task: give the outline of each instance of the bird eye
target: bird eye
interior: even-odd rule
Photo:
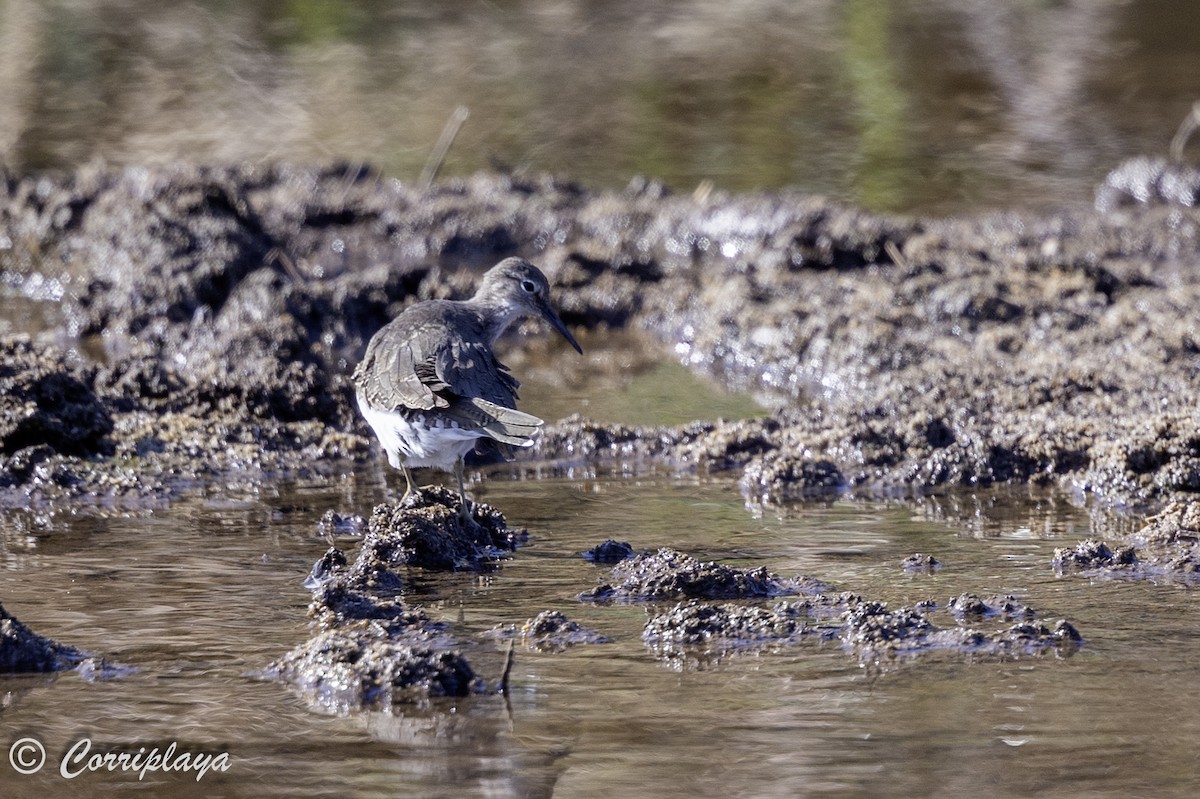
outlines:
[[[537,287],[535,283],[531,280],[526,279],[521,281],[521,288],[526,292],[531,294],[536,293]]]

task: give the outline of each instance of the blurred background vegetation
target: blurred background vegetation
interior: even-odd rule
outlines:
[[[66,168],[98,159],[118,165],[187,160],[365,161],[401,181],[416,180],[446,122],[460,105],[470,112],[442,167],[442,177],[487,169],[548,172],[598,188],[623,185],[638,173],[685,192],[706,181],[725,191],[796,188],[886,211],[953,213],[991,207],[1035,208],[1090,203],[1093,185],[1123,157],[1162,152],[1200,90],[1200,4],[1183,0],[928,0],[922,3],[875,0],[446,0],[434,3],[375,0],[219,0],[187,3],[152,0],[0,0],[0,164],[13,173]]]

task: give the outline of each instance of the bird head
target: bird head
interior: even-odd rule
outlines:
[[[547,279],[540,269],[523,259],[514,257],[502,261],[485,273],[479,288],[475,294],[474,301],[501,307],[507,317],[514,319],[521,316],[534,316],[545,320],[567,340],[578,353],[582,354],[582,348],[550,304],[550,287]]]

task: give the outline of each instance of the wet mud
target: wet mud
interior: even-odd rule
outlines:
[[[56,672],[76,669],[85,679],[107,678],[129,672],[128,668],[109,663],[103,659],[37,634],[0,605],[0,675]]]
[[[937,571],[942,567],[942,563],[934,556],[923,553],[914,553],[904,558],[900,565],[907,572],[914,574],[931,574]]]
[[[634,557],[636,553],[632,546],[627,542],[619,542],[612,539],[608,539],[600,544],[590,548],[582,553],[582,557],[589,562],[600,564],[614,564],[626,559]]]
[[[840,633],[843,644],[862,662],[878,666],[920,655],[944,653],[977,657],[1014,658],[1051,653],[1059,655],[1072,655],[1083,643],[1083,638],[1070,622],[1060,619],[1052,627],[1040,622],[1024,621],[989,632],[963,626],[940,627],[935,624],[927,610],[915,608],[889,609],[885,603],[861,602],[847,613]]]
[[[332,630],[317,635],[268,667],[267,675],[290,683],[313,704],[330,710],[349,709],[385,709],[395,704],[424,701],[431,698],[465,696],[478,689],[478,679],[465,659],[457,652],[410,645],[377,635],[373,636],[361,631]]]
[[[477,676],[445,624],[432,620],[420,607],[410,607],[401,596],[415,569],[476,569],[512,552],[525,531],[509,530],[501,513],[482,503],[473,504],[468,523],[461,518],[459,495],[439,487],[425,487],[406,498],[402,504],[376,506],[352,562],[339,548],[332,547],[317,561],[304,585],[314,593],[308,611],[312,637],[268,666],[261,676],[286,682],[315,707],[322,709],[384,709],[394,704],[491,691],[486,682]]]
[[[931,599],[910,608],[889,609],[886,603],[848,592],[835,593],[833,587],[809,577],[783,579],[762,569],[747,571],[712,562],[704,563],[676,550],[663,549],[617,563],[613,570],[615,582],[579,596],[582,601],[658,602],[686,598],[669,609],[653,610],[643,629],[642,640],[657,656],[678,665],[702,663],[736,653],[794,644],[807,639],[838,643],[862,663],[882,668],[930,655],[1012,658],[1053,652],[1060,655],[1072,654],[1084,641],[1070,621],[1060,620],[1052,626],[1037,621],[1039,613],[1011,595],[985,597],[964,593],[941,604]],[[770,605],[714,602],[723,599],[763,599],[800,594],[800,599],[777,601]],[[948,626],[937,626],[934,613],[950,617]],[[966,625],[990,622],[993,628],[981,630]]]
[[[1200,219],[1197,171],[1153,159],[1136,159],[1116,168],[1098,189],[1095,207],[1038,215],[1005,212],[944,219],[881,216],[798,193],[673,195],[651,181],[635,181],[624,191],[596,192],[552,178],[483,174],[418,190],[356,166],[192,165],[114,169],[93,165],[65,175],[0,176],[0,286],[5,293],[59,304],[62,327],[0,337],[0,508],[149,508],[197,485],[256,485],[288,477],[333,476],[379,455],[356,409],[349,376],[370,336],[414,300],[468,295],[479,273],[505,256],[523,255],[545,268],[567,324],[597,330],[637,328],[690,367],[757,394],[775,410],[764,418],[636,428],[572,417],[548,426],[538,445],[521,456],[537,471],[589,468],[733,475],[749,505],[768,506],[821,496],[921,496],[946,488],[1007,483],[1049,484],[1135,511],[1173,503],[1129,541],[1088,541],[1055,557],[1060,570],[1193,575],[1200,521],[1189,497],[1200,490],[1199,370]],[[521,539],[494,509],[478,504],[471,524],[461,524],[454,496],[424,490],[410,506],[381,505],[367,519],[333,515],[323,521],[329,534],[363,533],[356,559],[331,549],[310,574],[312,637],[268,669],[322,707],[359,707],[489,690],[439,624],[401,599],[406,569],[482,569],[510,555]],[[1072,649],[1081,640],[1069,622],[1048,625],[1010,598],[963,595],[945,605],[890,609],[879,601],[835,595],[821,582],[700,561],[671,549],[639,554],[611,542],[591,554],[598,563],[618,559],[611,580],[581,596],[589,601],[685,602],[647,623],[646,642],[679,649],[817,638],[838,642],[866,663],[937,651],[1004,657]],[[553,612],[523,625],[527,645],[558,646],[580,630]],[[52,665],[66,650],[13,648],[13,663]],[[711,603],[802,596],[767,608]],[[937,568],[933,558],[904,563],[916,573]]]
[[[734,653],[790,645],[808,639],[836,643],[863,663],[882,668],[929,655],[1014,658],[1048,653],[1070,654],[1084,642],[1070,622],[1041,623],[1037,612],[1012,595],[981,596],[964,592],[940,605],[931,599],[910,608],[889,609],[888,605],[805,576],[783,577],[762,567],[742,568],[696,558],[670,547],[628,556],[631,546],[609,540],[588,552],[618,555],[609,580],[577,597],[588,604],[646,603],[649,615],[641,636],[648,649],[671,665],[702,662]],[[457,639],[450,627],[403,600],[404,589],[424,570],[470,568],[511,551],[524,532],[509,530],[502,515],[484,505],[474,505],[474,525],[462,525],[456,494],[443,488],[424,488],[402,504],[377,506],[353,559],[334,546],[317,561],[304,585],[313,592],[309,610],[311,637],[265,669],[264,677],[285,681],[317,710],[383,709],[393,704],[504,690],[504,682],[494,685],[477,676],[462,650],[480,642]],[[611,637],[571,619],[560,609],[549,609],[520,624],[500,624],[480,637],[519,645],[527,651],[552,654],[580,645],[610,643]],[[949,617],[950,624],[939,627],[932,618],[936,612]],[[459,554],[468,540],[475,550],[469,558]],[[420,547],[414,545],[412,531],[420,529]]]
[[[581,594],[579,599],[591,602],[620,602],[659,601],[686,598],[721,599],[744,599],[773,597],[819,592],[828,586],[815,578],[802,576],[783,578],[761,566],[755,569],[741,569],[712,561],[702,562],[691,556],[670,548],[663,548],[655,552],[642,554],[620,561],[612,570],[613,580]]]
[[[68,175],[3,176],[0,207],[9,246],[0,251],[0,278],[7,291],[60,303],[65,323],[34,342],[5,338],[5,380],[14,392],[0,407],[0,484],[15,501],[88,499],[130,505],[198,481],[331,473],[335,463],[371,457],[371,441],[354,408],[348,377],[368,337],[410,301],[466,294],[478,272],[505,256],[521,253],[546,268],[567,324],[594,328],[637,327],[692,367],[761,394],[779,410],[766,419],[639,429],[572,419],[550,428],[532,457],[544,468],[594,461],[622,468],[733,473],[750,503],[769,504],[829,494],[895,495],[1012,481],[1056,484],[1126,507],[1148,506],[1200,490],[1200,429],[1192,406],[1200,347],[1192,312],[1200,298],[1195,170],[1143,157],[1119,166],[1098,189],[1096,208],[1040,215],[994,213],[954,220],[879,216],[797,193],[673,196],[652,182],[636,181],[625,191],[594,192],[556,179],[482,174],[420,190],[357,167],[238,166],[86,167]]]
[[[648,619],[643,631],[643,640],[662,656],[673,657],[685,656],[690,653],[748,649],[765,645],[791,643],[807,635],[828,639],[835,636],[838,626],[836,621],[850,605],[862,599],[849,594],[839,595],[820,594],[801,601],[779,602],[769,607],[734,604],[713,604],[692,600],[677,605]]]
[[[709,604],[691,600],[648,619],[642,638],[658,656],[679,664],[701,663],[735,653],[795,644],[806,639],[837,644],[861,663],[883,670],[921,657],[944,656],[979,658],[1017,658],[1047,654],[1070,656],[1083,644],[1083,638],[1071,623],[1061,619],[1052,626],[1032,620],[1038,614],[1028,609],[1019,622],[986,631],[963,625],[967,619],[955,609],[955,599],[947,603],[953,617],[949,626],[938,626],[933,615],[940,610],[932,601],[917,607],[890,609],[887,604],[849,593],[816,595],[802,600],[781,602],[769,607],[733,604]],[[984,620],[985,613],[969,619],[976,623]],[[993,614],[1011,623],[1013,617]]]
[[[523,529],[508,527],[500,511],[484,503],[471,503],[471,518],[466,524],[460,516],[460,500],[457,494],[443,487],[434,486],[420,489],[399,505],[381,504],[376,506],[367,524],[367,532],[356,563],[350,569],[350,578],[354,579],[358,573],[382,573],[397,566],[413,566],[437,570],[479,569],[509,556],[527,536]]]
[[[1169,504],[1159,513],[1146,519],[1145,524],[1137,531],[1105,541],[1094,539],[1083,540],[1072,547],[1056,548],[1053,558],[1053,567],[1059,573],[1125,579],[1145,579],[1193,583],[1200,581],[1200,502],[1176,501]]]
[[[498,639],[507,639],[518,641],[529,650],[544,652],[560,652],[570,647],[587,644],[609,643],[611,639],[599,632],[568,618],[561,610],[545,610],[520,625],[499,626],[490,632],[491,636]]]

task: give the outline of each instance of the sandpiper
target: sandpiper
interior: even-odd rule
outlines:
[[[456,473],[463,519],[469,521],[470,513],[463,483],[463,458],[483,437],[514,447],[532,447],[534,433],[544,424],[542,419],[515,409],[519,383],[496,357],[492,346],[513,321],[529,315],[547,320],[580,354],[583,350],[549,303],[549,284],[544,274],[534,265],[520,258],[507,258],[486,272],[474,296],[466,301],[431,300],[414,303],[374,335],[353,375],[360,411],[377,436],[391,464],[406,476],[406,499],[414,490],[409,468],[434,467]]]

